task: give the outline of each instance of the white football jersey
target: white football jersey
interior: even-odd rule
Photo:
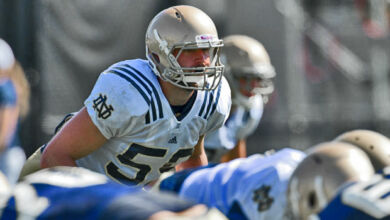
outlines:
[[[257,154],[253,155],[247,158],[239,158],[226,163],[222,163],[214,167],[202,169],[195,171],[186,178],[181,186],[179,193],[180,197],[192,200],[198,203],[203,203],[210,207],[215,207],[228,216],[234,216],[235,213],[241,213],[249,219],[282,219],[284,214],[284,209],[286,205],[286,193],[288,181],[294,170],[299,163],[305,156],[304,152],[288,148],[286,148],[268,156]]]
[[[237,106],[235,110],[231,112],[229,117],[226,122],[222,127],[217,130],[206,136],[205,141],[205,149],[211,150],[209,156],[209,161],[218,162],[221,156],[229,150],[234,148],[238,140],[247,138],[250,135],[255,131],[259,124],[263,113],[263,101],[261,95],[254,97],[254,104],[252,109],[248,110],[241,106]]]
[[[2,172],[7,178],[9,183],[13,185],[17,183],[19,176],[25,161],[26,161],[26,157],[23,148],[19,146],[12,146],[14,147],[9,147],[4,150],[4,151],[0,153],[0,172]]]
[[[227,118],[231,106],[230,87],[224,78],[218,88],[212,91],[198,91],[194,103],[185,117],[180,120],[175,117],[172,109],[162,91],[156,75],[152,71],[147,61],[137,59],[119,62],[111,66],[100,75],[90,95],[84,103],[93,122],[101,132],[108,140],[103,146],[89,155],[76,161],[77,165],[101,173],[105,174],[114,180],[121,183],[130,183],[145,184],[158,178],[161,173],[173,168],[177,164],[189,158],[200,136],[211,132],[222,126]]]

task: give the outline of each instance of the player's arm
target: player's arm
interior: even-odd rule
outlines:
[[[181,163],[176,166],[176,170],[179,171],[188,168],[196,167],[201,166],[209,164],[208,163],[207,157],[204,148],[204,135],[200,136],[197,144],[195,145],[193,153],[189,159]]]
[[[11,139],[15,131],[17,122],[18,120],[18,111],[17,107],[6,106],[4,107],[0,107],[0,152],[4,150]]]
[[[242,139],[238,140],[234,148],[229,151],[224,155],[221,158],[221,162],[225,162],[230,161],[237,158],[243,158],[247,156],[246,147],[246,139]]]
[[[44,151],[41,158],[41,168],[44,168],[56,166],[76,166],[76,160],[89,154],[101,147],[107,140],[93,123],[85,107],[84,107],[51,139]]]
[[[5,149],[10,142],[14,134],[17,124],[19,116],[19,109],[17,103],[17,99],[18,99],[17,95],[16,90],[13,83],[8,79],[2,79],[3,81],[0,86],[0,92],[1,96],[0,97],[0,152]]]

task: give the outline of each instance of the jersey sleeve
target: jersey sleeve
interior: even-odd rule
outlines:
[[[165,211],[179,212],[190,208],[195,205],[194,203],[181,199],[176,196],[169,193],[157,192],[147,192],[143,191],[137,193],[127,194],[117,198],[110,202],[109,205],[102,210],[102,213],[99,219],[117,219],[121,220],[130,219],[136,219],[134,220],[148,219],[154,214],[158,212]],[[147,201],[147,205],[144,203]]]
[[[0,105],[3,106],[15,106],[17,101],[17,96],[15,87],[11,80],[8,79],[0,83]]]
[[[84,103],[90,117],[93,122],[104,136],[108,139],[114,136],[122,136],[131,134],[131,132],[136,125],[136,121],[134,118],[143,114],[147,111],[147,105],[137,89],[127,81],[125,77],[115,74],[115,67],[118,65],[113,65],[100,75],[91,93]]]
[[[213,112],[208,120],[207,124],[206,129],[203,134],[208,134],[214,131],[223,126],[223,125],[226,121],[229,115],[231,107],[231,91],[228,82],[223,76],[220,86],[216,89],[215,93],[216,95],[214,99],[214,103],[216,107],[215,111]]]
[[[243,122],[241,126],[237,129],[236,138],[239,139],[244,139],[254,133],[258,126],[262,117],[264,108],[262,98],[263,97],[260,96],[256,97],[256,102],[254,108],[251,109],[244,114]]]

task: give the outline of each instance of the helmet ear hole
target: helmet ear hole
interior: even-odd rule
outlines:
[[[314,158],[313,159],[315,163],[319,165],[322,164],[322,159],[316,155],[312,157]]]
[[[150,55],[153,60],[158,64],[160,64],[160,60],[158,55],[154,53],[150,53],[152,54]]]
[[[179,13],[180,12],[175,12],[176,17],[179,19],[181,19],[181,17]]]
[[[317,198],[314,191],[311,191],[308,196],[308,207],[311,209],[315,209],[313,208],[317,207]]]

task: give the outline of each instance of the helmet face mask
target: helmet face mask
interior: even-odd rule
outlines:
[[[170,51],[171,57],[169,54],[169,67],[165,69],[161,76],[168,81],[180,87],[188,89],[193,89],[210,90],[214,89],[218,86],[222,76],[223,72],[223,66],[218,67],[219,57],[217,54],[219,54],[219,47],[214,47],[212,42],[208,42],[204,47],[199,47],[199,45],[188,44],[183,46],[173,46]],[[207,54],[211,55],[210,56],[210,66],[205,66],[185,67],[181,66],[178,60],[181,54],[185,51],[198,50],[196,49],[208,50]],[[218,41],[222,42],[221,40]]]
[[[224,67],[219,60],[219,53],[220,49],[223,45],[223,41],[218,38],[215,26],[211,19],[202,11],[192,6],[175,6],[167,9],[159,13],[151,22],[148,28],[146,36],[146,53],[150,64],[154,72],[163,79],[179,87],[187,89],[208,90],[214,90],[219,84],[223,73]],[[178,59],[184,51],[199,50],[197,49],[208,50],[210,57],[210,65],[206,66],[200,66],[184,67],[179,64]]]
[[[237,70],[231,69],[227,67],[225,71],[225,75],[228,81],[232,91],[232,102],[236,105],[242,106],[248,109],[252,108],[256,96],[261,96],[264,103],[267,103],[270,95],[273,93],[274,89],[273,77],[276,75],[272,66],[269,66],[266,70],[269,72],[257,72],[257,70],[253,68],[251,72],[249,71]]]
[[[249,97],[257,95],[269,95],[273,92],[274,88],[273,84],[272,79],[267,78],[263,78],[255,74],[249,74],[241,73],[240,76],[234,76],[234,80],[238,83],[238,88],[241,94],[247,97]]]

